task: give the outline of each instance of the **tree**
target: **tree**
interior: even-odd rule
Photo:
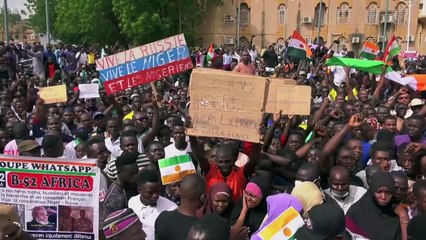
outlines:
[[[122,31],[129,39],[133,40],[133,44],[138,45],[144,43],[151,42],[169,36],[183,32],[190,43],[194,35],[196,28],[206,9],[207,3],[220,4],[223,0],[199,0],[197,1],[191,0],[113,0],[113,10],[119,20]]]
[[[45,0],[27,0],[27,2],[25,5],[28,11],[29,15],[29,26],[30,26],[36,30],[36,32],[45,33],[47,32],[46,25],[46,11]],[[56,31],[53,24],[56,19],[57,14],[56,13],[55,8],[57,4],[58,0],[48,0],[49,14],[50,26],[50,30],[52,35],[55,36]]]
[[[55,21],[54,26],[56,30],[56,36],[63,41],[71,43],[83,43],[81,42],[91,43],[112,44],[118,40],[124,40],[119,28],[117,19],[112,11],[112,4],[111,0],[93,0],[89,1],[85,0],[58,0],[55,10],[57,15]]]

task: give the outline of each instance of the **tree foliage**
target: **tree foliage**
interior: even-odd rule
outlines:
[[[30,15],[29,20],[29,26],[33,27],[36,31],[41,33],[45,33],[47,32],[46,27],[46,9],[45,0],[27,0],[26,7],[27,8]],[[58,0],[48,0],[49,14],[50,22],[52,23],[57,19],[57,15],[55,10],[55,6],[57,5]],[[50,24],[51,33],[55,36],[56,31],[53,25],[54,24]]]
[[[64,42],[75,43],[80,43],[84,41],[87,43],[100,43],[111,44],[118,40],[122,43],[136,45],[153,41],[182,32],[185,33],[186,37],[189,42],[194,38],[197,26],[206,10],[208,5],[213,4],[220,4],[224,0],[49,0],[52,33]],[[30,23],[34,26],[37,31],[45,32],[45,9],[44,0],[28,0],[27,8],[30,12]]]

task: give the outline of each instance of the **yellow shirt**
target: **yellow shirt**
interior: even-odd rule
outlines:
[[[123,120],[130,119],[128,120],[132,120],[133,119],[134,111],[133,111],[129,113],[125,116],[124,116]]]
[[[88,64],[95,64],[95,54],[93,53],[89,53],[87,54],[88,60]]]
[[[337,93],[335,89],[334,88],[329,92],[329,96],[331,100],[335,101],[337,96]],[[355,88],[353,88],[352,91],[355,97],[357,97],[358,93],[357,89]],[[347,96],[345,98],[346,102],[347,101],[349,100]]]

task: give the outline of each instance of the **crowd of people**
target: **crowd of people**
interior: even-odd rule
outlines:
[[[314,47],[312,60],[300,62],[286,56],[285,47],[272,46],[259,51],[252,45],[232,50],[213,46],[213,52],[203,49],[192,50],[194,67],[207,67],[251,75],[285,77],[294,79],[300,85],[311,85],[311,116],[284,115],[280,112],[264,115],[259,131],[264,143],[254,143],[229,139],[186,136],[185,129],[192,126],[189,111],[190,71],[154,82],[155,92],[150,84],[108,95],[100,88],[100,98],[84,99],[79,97],[78,85],[84,83],[101,83],[94,65],[95,59],[102,56],[99,48],[93,47],[86,51],[84,47],[58,44],[54,50],[52,45],[27,47],[8,45],[0,50],[4,52],[3,78],[0,83],[0,149],[5,155],[40,157],[76,159],[96,159],[101,172],[99,221],[100,239],[124,239],[173,240],[194,239],[213,240],[266,239],[259,237],[263,230],[271,231],[269,223],[290,208],[295,208],[306,223],[293,233],[283,232],[289,239],[308,240],[344,239],[413,240],[426,239],[426,117],[425,94],[387,80],[384,73],[377,76],[348,68],[325,67],[323,63],[335,53],[324,45]],[[186,176],[179,182],[163,186],[158,160],[188,154],[198,172]],[[58,85],[67,85],[68,101],[63,103],[47,104],[38,95],[40,87]],[[13,224],[0,229],[0,239],[31,239]],[[32,58],[32,73],[26,72],[17,67],[19,59],[27,55]],[[407,72],[417,71],[418,64],[407,64]],[[344,50],[338,54],[349,58],[351,54]]]

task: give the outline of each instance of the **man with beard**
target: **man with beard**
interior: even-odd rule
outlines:
[[[56,227],[54,223],[50,223],[48,220],[49,215],[45,207],[41,206],[37,206],[32,209],[32,214],[33,220],[29,222],[27,222],[27,230],[32,231],[40,231],[38,230],[45,231],[55,231]]]
[[[341,166],[335,166],[330,170],[329,183],[330,188],[323,191],[337,202],[337,203],[343,210],[346,213],[352,205],[358,201],[366,192],[364,188],[352,185],[350,185],[350,176],[349,171],[345,168]]]
[[[152,170],[146,169],[139,172],[137,180],[138,188],[139,195],[132,197],[129,201],[129,206],[137,215],[143,226],[143,230],[147,235],[147,240],[155,240],[155,230],[154,225],[157,218],[161,212],[166,211],[171,211],[176,209],[177,205],[171,201],[164,197],[160,196],[162,188],[160,177],[158,173]]]

